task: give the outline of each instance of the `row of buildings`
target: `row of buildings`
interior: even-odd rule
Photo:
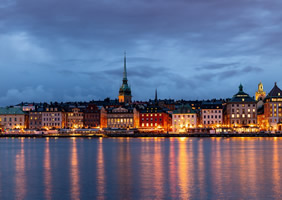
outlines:
[[[253,132],[263,130],[282,131],[282,92],[275,82],[273,89],[268,94],[264,91],[262,83],[260,81],[255,97],[252,97],[243,91],[243,86],[240,84],[238,92],[231,98],[227,99],[200,101],[190,101],[158,100],[156,91],[155,100],[150,100],[146,102],[132,102],[131,89],[128,84],[126,65],[126,57],[125,55],[122,85],[119,90],[118,100],[111,100],[108,98],[103,101],[80,102],[54,103],[22,103],[18,105],[2,108],[0,108],[0,127],[3,131],[13,129],[31,129],[36,130],[47,129],[136,129],[140,131],[162,132],[213,131],[226,131]]]

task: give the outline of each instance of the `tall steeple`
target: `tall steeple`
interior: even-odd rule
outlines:
[[[155,91],[155,102],[159,101],[158,100],[157,93],[157,88]]]
[[[264,100],[266,96],[266,93],[263,89],[263,85],[261,81],[260,82],[258,85],[258,89],[256,93],[255,94],[255,100],[258,101]]]
[[[132,99],[131,93],[131,89],[128,85],[127,73],[126,64],[126,52],[124,52],[124,64],[123,75],[122,86],[120,87],[119,94],[119,102],[122,103],[131,103],[131,97]]]
[[[123,76],[123,80],[126,80],[127,82],[127,76],[126,63],[126,51],[124,51],[124,69]]]

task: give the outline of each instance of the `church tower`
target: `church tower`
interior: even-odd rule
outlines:
[[[126,53],[124,53],[124,68],[123,77],[122,86],[120,87],[119,94],[119,101],[120,103],[124,103],[126,104],[131,103],[132,96],[131,95],[131,89],[128,85],[127,75],[126,64]]]
[[[258,90],[255,95],[255,100],[257,101],[264,100],[265,96],[266,98],[266,93],[263,89],[263,84],[260,82],[258,85]]]

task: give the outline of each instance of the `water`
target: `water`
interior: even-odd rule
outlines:
[[[172,138],[92,139],[67,138],[57,139],[25,139],[21,138],[9,139],[2,138],[0,142],[0,199],[125,199],[282,199],[282,166],[281,162],[282,152],[282,139],[276,138]]]

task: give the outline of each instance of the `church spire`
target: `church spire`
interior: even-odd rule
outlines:
[[[127,76],[126,63],[126,50],[124,53],[124,69],[123,76],[123,80],[127,80]]]
[[[127,74],[126,65],[126,52],[124,52],[124,68],[123,75],[122,84],[119,91],[119,102],[122,103],[131,103],[131,98],[132,98],[131,94],[131,90],[129,85],[128,84]]]
[[[159,101],[158,100],[157,93],[157,88],[155,91],[155,102]]]

